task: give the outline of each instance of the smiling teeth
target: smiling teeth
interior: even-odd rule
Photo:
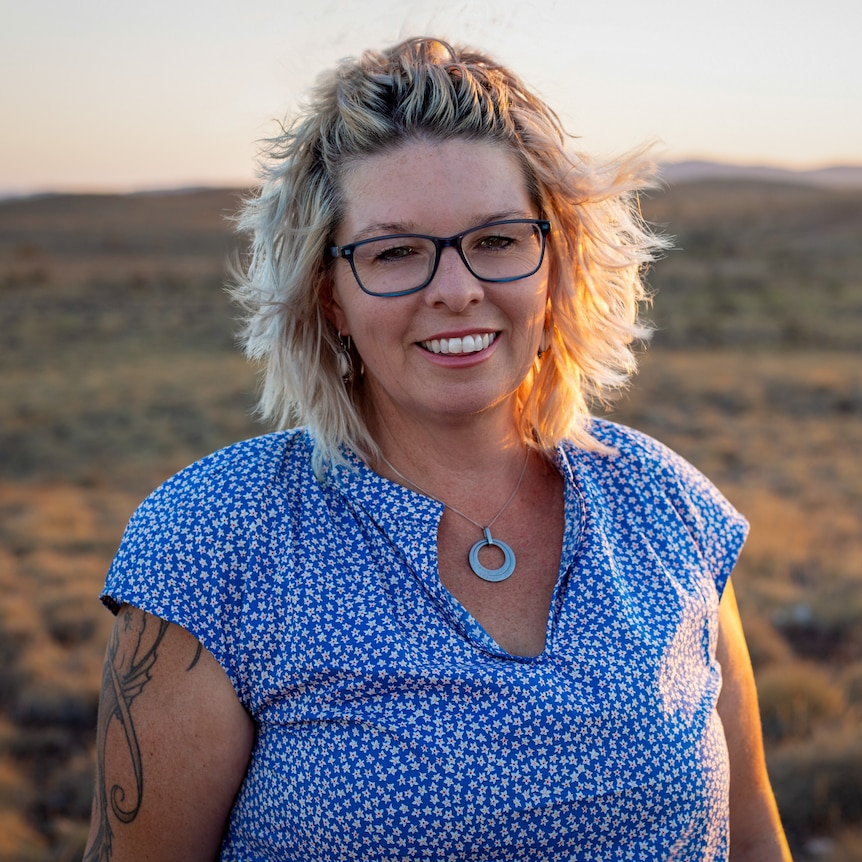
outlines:
[[[480,334],[446,339],[437,339],[421,342],[422,346],[427,350],[436,354],[447,354],[452,355],[474,353],[487,348],[496,339],[496,334]]]

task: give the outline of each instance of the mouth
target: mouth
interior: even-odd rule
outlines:
[[[434,339],[420,342],[421,347],[432,353],[440,355],[461,355],[475,353],[488,348],[497,339],[497,333],[478,333],[461,337]]]

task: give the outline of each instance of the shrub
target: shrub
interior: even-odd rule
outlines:
[[[862,661],[858,661],[848,666],[842,673],[841,678],[847,703],[862,707]]]
[[[744,618],[744,625],[748,647],[754,669],[758,673],[770,665],[786,663],[792,659],[792,650],[787,642],[770,622],[763,616],[759,614]]]
[[[43,617],[47,631],[54,641],[63,646],[69,647],[87,643],[96,634],[98,608],[92,608],[93,602],[80,598],[71,598],[66,595],[59,595],[42,604]]]
[[[769,770],[782,819],[788,831],[798,840],[815,835],[833,835],[841,828],[862,823],[862,794],[860,790],[860,776],[862,772],[862,742],[853,732],[824,742],[809,742],[784,748],[772,753],[769,758]]]
[[[10,711],[10,717],[15,723],[29,728],[42,727],[62,727],[68,729],[89,729],[95,727],[98,708],[98,693],[86,690],[68,691],[52,688],[47,683],[31,682],[22,688],[15,703]]]
[[[826,840],[827,853],[818,855],[819,862],[859,862],[862,858],[862,832],[855,830],[844,830]]]
[[[44,839],[26,820],[20,812],[12,810],[0,811],[0,862],[42,862],[46,857],[46,843]]]
[[[761,716],[764,735],[768,742],[778,742],[791,739],[803,739],[809,737],[817,724],[825,719],[839,716],[845,705],[841,689],[831,681],[827,673],[814,665],[800,662],[768,667],[759,674],[757,682]]]

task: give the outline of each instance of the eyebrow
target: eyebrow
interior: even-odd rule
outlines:
[[[385,235],[431,235],[417,229],[416,223],[411,222],[378,222],[366,226],[357,233],[350,243]],[[536,218],[532,214],[519,210],[507,210],[476,215],[475,220],[471,220],[469,225],[461,231],[457,231],[456,235],[466,230],[492,222],[510,219],[523,218]]]

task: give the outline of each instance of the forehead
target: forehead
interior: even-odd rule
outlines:
[[[382,229],[414,230],[418,232],[456,231],[493,218],[534,214],[523,169],[517,153],[499,143],[461,139],[443,141],[411,141],[385,151],[355,160],[348,165],[342,177],[341,188],[343,204],[342,233],[364,233]]]

